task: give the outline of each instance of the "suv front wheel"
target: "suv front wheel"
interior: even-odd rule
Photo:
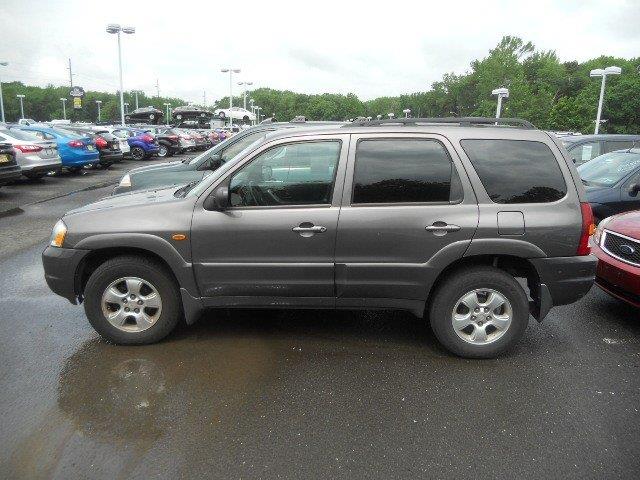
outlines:
[[[181,317],[181,304],[178,290],[172,277],[161,265],[147,258],[132,256],[123,256],[111,259],[100,265],[91,275],[86,285],[84,293],[84,308],[90,323],[101,336],[117,344],[147,344],[161,340],[173,330]]]
[[[526,294],[515,278],[503,271],[493,267],[472,267],[450,275],[437,289],[430,306],[429,316],[432,328],[436,336],[445,348],[462,357],[475,358],[494,358],[515,345],[524,333],[528,323],[529,306]]]

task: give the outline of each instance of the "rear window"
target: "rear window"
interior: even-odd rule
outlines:
[[[564,197],[566,193],[566,185],[560,168],[554,155],[547,145],[541,142],[516,140],[495,140],[476,139],[461,141],[462,147],[471,161],[487,192],[492,201],[503,204],[526,203],[544,203],[556,201]]]
[[[374,139],[359,141],[356,152],[352,204],[389,203],[421,203],[461,201],[460,183],[453,165],[443,145],[439,141],[424,139]]]

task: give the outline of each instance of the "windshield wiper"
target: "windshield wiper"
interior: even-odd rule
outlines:
[[[581,179],[582,183],[586,186],[589,186],[590,184],[591,183],[584,179]]]
[[[192,189],[194,186],[200,182],[200,180],[195,180],[181,187],[174,192],[174,196],[177,197],[184,197],[188,191]]]

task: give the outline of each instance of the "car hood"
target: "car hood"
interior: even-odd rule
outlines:
[[[640,210],[639,210],[618,214],[611,217],[604,227],[607,230],[613,231],[632,238],[640,240]]]
[[[597,199],[600,198],[603,193],[609,192],[612,189],[609,187],[600,186],[584,185],[584,187],[587,197],[588,202],[597,202]]]
[[[169,188],[157,189],[150,189],[128,193],[105,197],[82,207],[69,211],[65,216],[73,215],[86,212],[124,207],[131,207],[141,205],[169,203],[170,202],[182,201],[183,197],[175,197],[174,193],[179,187],[173,186]]]

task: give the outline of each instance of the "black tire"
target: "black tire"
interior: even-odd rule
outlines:
[[[226,116],[225,112],[221,112],[223,111],[219,112],[218,117],[221,119],[225,119],[226,117]]]
[[[456,271],[448,276],[432,295],[429,310],[429,315],[431,326],[437,338],[445,348],[456,355],[467,358],[494,358],[511,348],[517,343],[524,333],[528,324],[529,314],[529,303],[525,292],[515,278],[503,271],[493,267],[485,266],[479,266]],[[486,288],[493,289],[505,297],[511,305],[512,311],[512,318],[511,323],[502,336],[491,343],[478,345],[463,340],[456,332],[453,326],[452,319],[453,310],[461,297],[472,290]]]
[[[131,157],[135,160],[137,161],[144,160],[146,155],[145,151],[140,147],[135,147],[135,146],[131,148],[130,153]]]
[[[249,117],[245,115],[243,118],[243,122],[246,124],[250,123],[249,122]]]
[[[126,345],[138,345],[154,343],[166,337],[175,327],[182,317],[182,311],[179,291],[174,278],[163,266],[154,261],[144,257],[134,256],[120,256],[106,261],[93,272],[86,285],[84,292],[84,304],[85,312],[91,325],[102,337],[117,344]],[[160,315],[153,325],[145,330],[137,332],[129,332],[118,329],[108,321],[102,311],[101,302],[104,291],[113,281],[126,276],[137,277],[153,284],[157,290],[162,301],[162,307]]]
[[[164,158],[165,157],[170,156],[169,154],[169,150],[167,146],[160,144],[159,147],[158,153],[158,157]]]

